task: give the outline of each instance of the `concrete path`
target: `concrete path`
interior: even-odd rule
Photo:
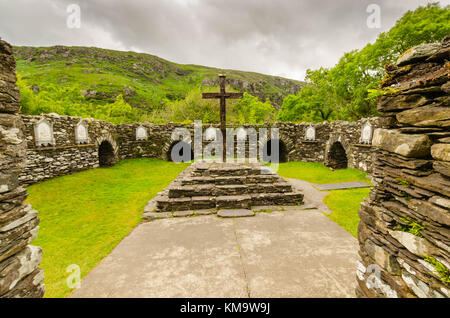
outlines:
[[[291,179],[286,179],[296,190],[301,191],[304,195],[304,206],[309,207],[313,206],[323,212],[329,214],[332,212],[328,207],[323,201],[326,196],[332,192],[328,191],[321,191],[314,187],[315,184],[307,182],[302,180],[290,178]]]
[[[268,213],[257,213],[255,217],[224,219],[214,215],[158,220],[141,224],[127,237],[93,270],[82,280],[81,287],[72,297],[354,297],[355,277],[358,246],[357,240],[318,210],[303,210],[299,207],[292,207],[283,211]]]

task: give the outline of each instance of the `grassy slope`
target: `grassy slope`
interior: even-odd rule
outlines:
[[[268,97],[281,95],[286,97],[293,87],[302,86],[303,82],[255,73],[231,70],[225,70],[195,65],[184,65],[173,63],[152,55],[147,54],[81,47],[15,47],[15,54],[17,61],[17,72],[30,85],[36,84],[39,88],[49,84],[68,86],[77,85],[84,90],[92,89],[98,92],[98,96],[90,101],[94,103],[112,102],[119,93],[124,93],[125,98],[132,106],[148,110],[161,109],[164,99],[175,100],[183,99],[190,90],[201,84],[204,79],[215,79],[219,73],[225,71],[229,79],[236,79],[259,85],[258,92]],[[133,94],[126,94],[124,90],[124,86],[131,87]],[[246,91],[250,93],[251,87]]]
[[[278,173],[283,177],[300,179],[308,182],[321,184],[328,183],[346,182],[353,181],[361,181],[370,183],[370,180],[366,178],[366,173],[353,169],[345,169],[333,171],[320,163],[296,162],[281,163]],[[354,236],[357,237],[357,229],[359,221],[359,217],[358,212],[360,205],[364,198],[369,196],[370,188],[361,188],[357,189],[332,190],[330,194],[325,197],[324,202],[333,212],[325,215],[334,221]]]
[[[53,179],[28,187],[29,195],[27,202],[31,203],[39,212],[41,220],[39,234],[33,244],[42,247],[45,252],[41,266],[45,271],[46,297],[66,297],[70,291],[66,284],[66,279],[70,273],[66,273],[66,268],[71,264],[80,265],[82,278],[121,241],[139,222],[146,202],[167,185],[188,165],[180,164],[151,159],[135,159],[120,162],[113,167],[106,169],[99,168]]]

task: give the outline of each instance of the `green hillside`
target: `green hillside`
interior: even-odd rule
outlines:
[[[32,113],[53,112],[70,115],[95,117],[99,119],[107,119],[116,113],[117,121],[152,120],[152,119],[171,120],[173,118],[159,118],[159,114],[166,112],[169,105],[185,99],[190,92],[211,90],[218,85],[217,75],[222,72],[226,73],[232,90],[244,91],[259,98],[261,102],[270,101],[276,110],[281,106],[284,97],[298,92],[302,88],[303,82],[278,77],[249,72],[219,69],[201,66],[176,64],[152,55],[132,52],[125,52],[95,48],[54,46],[55,47],[15,47],[15,53],[19,83],[23,99],[23,112]],[[107,110],[107,105],[115,105]],[[133,110],[128,109],[128,104]]]

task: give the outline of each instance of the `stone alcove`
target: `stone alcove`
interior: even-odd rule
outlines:
[[[109,167],[115,164],[115,158],[114,149],[110,142],[106,140],[105,140],[100,143],[98,151],[99,159],[99,163],[100,167]]]
[[[283,163],[288,161],[288,151],[285,142],[284,142],[280,139],[278,139],[279,149],[279,163]],[[263,161],[268,162],[271,158],[272,152],[272,148],[273,140],[268,140],[265,144],[263,150]]]
[[[118,147],[115,140],[111,134],[105,134],[96,140],[96,144],[98,145],[98,150],[99,166],[104,167],[108,167],[113,165],[117,162],[118,158]]]
[[[348,161],[347,154],[341,142],[337,141],[333,143],[332,143],[327,154],[327,159],[326,166],[327,166],[333,169],[344,169],[348,167]]]

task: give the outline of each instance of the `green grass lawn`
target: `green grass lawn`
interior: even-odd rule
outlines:
[[[334,170],[334,171],[320,163],[310,162],[289,162],[285,163],[281,163],[278,172],[283,177],[299,179],[313,183],[321,184],[342,182],[359,181],[370,183],[370,181],[366,176],[367,174],[359,170],[350,168],[346,169]]]
[[[82,278],[99,263],[140,221],[144,207],[149,199],[153,197],[173,180],[189,164],[179,164],[153,159],[134,159],[119,162],[114,167],[93,169],[39,183],[28,187],[29,197],[27,201],[38,211],[41,220],[39,233],[37,238],[32,244],[43,248],[44,254],[41,266],[45,272],[46,297],[65,297],[72,291],[67,287],[66,280],[71,273],[66,273],[67,267],[72,264],[78,264],[81,269]]]
[[[357,238],[357,232],[359,221],[358,211],[360,207],[360,203],[364,201],[364,198],[369,197],[370,188],[358,188],[356,189],[332,190],[330,194],[325,197],[324,202],[333,212],[330,214],[324,214],[337,223],[356,238]]]
[[[282,176],[288,178],[293,178],[319,184],[358,181],[370,183],[366,173],[355,169],[350,169],[332,170],[320,163],[300,162],[290,162],[280,164],[278,173]],[[369,197],[370,188],[358,188],[356,189],[332,190],[330,194],[325,197],[324,202],[333,212],[330,214],[324,214],[354,236],[357,237],[357,231],[359,220],[358,210],[365,197]]]

